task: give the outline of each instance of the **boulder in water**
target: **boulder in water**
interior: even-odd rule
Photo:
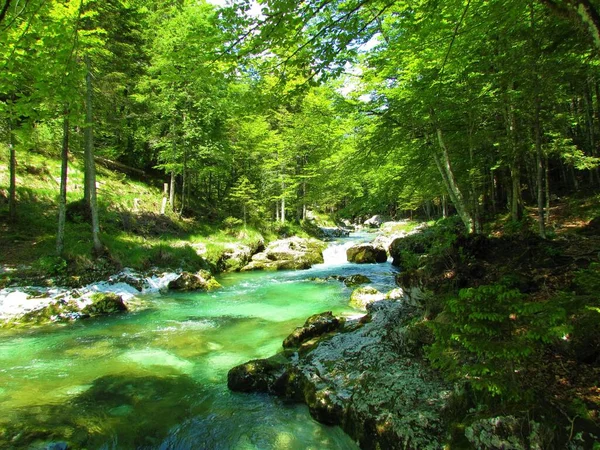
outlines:
[[[324,236],[328,238],[346,237],[350,235],[350,230],[345,229],[340,227],[320,227],[320,229]]]
[[[344,284],[349,287],[352,286],[356,286],[358,285],[370,283],[372,281],[367,276],[360,274],[354,274],[356,275],[351,275],[343,279]]]
[[[343,318],[339,318],[334,316],[330,310],[326,312],[313,315],[308,318],[302,327],[297,327],[283,342],[283,348],[297,348],[303,343],[311,339],[322,335],[329,332],[337,330],[342,327],[345,322]]]
[[[182,272],[179,277],[168,284],[168,289],[179,291],[194,291],[199,290],[210,291],[221,287],[220,285],[208,271],[202,270],[194,274],[187,272]]]
[[[357,263],[361,264],[366,263],[383,263],[387,261],[387,254],[385,249],[369,244],[361,244],[350,247],[346,251],[346,255],[349,262]]]
[[[323,263],[323,250],[324,244],[320,241],[313,239],[306,239],[298,237],[293,237],[285,239],[279,240],[270,243],[263,252],[258,253],[253,256],[251,262],[240,270],[242,271],[261,270],[291,270],[308,269],[314,264]]]
[[[120,295],[112,293],[97,293],[92,296],[92,303],[86,306],[82,309],[82,313],[93,316],[96,315],[104,315],[124,312],[128,309]]]
[[[277,354],[270,358],[253,360],[235,367],[228,372],[227,382],[229,390],[240,392],[272,392],[274,384],[285,374],[287,360],[281,354]]]

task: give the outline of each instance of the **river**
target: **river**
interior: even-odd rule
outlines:
[[[365,274],[373,280],[372,285],[383,291],[392,289],[394,268],[389,264],[356,265],[345,262],[345,249],[354,242],[367,240],[367,235],[357,235],[336,241],[324,252],[325,262],[306,271],[233,273],[218,278],[224,288],[214,292],[158,295],[145,298],[149,308],[137,312],[26,330],[0,330],[0,448],[47,448],[52,442],[58,450],[64,441],[76,448],[103,449],[353,449],[357,445],[338,428],[319,424],[311,418],[306,407],[266,395],[231,393],[226,386],[227,370],[250,359],[267,357],[280,350],[282,340],[311,314],[330,310],[339,315],[350,315],[358,313],[347,305],[351,290],[338,281],[313,280],[331,275]]]

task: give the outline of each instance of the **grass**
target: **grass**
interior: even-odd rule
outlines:
[[[3,250],[0,254],[0,266],[12,267],[27,266],[29,271],[41,276],[57,273],[79,274],[98,269],[103,263],[107,272],[127,267],[144,271],[152,267],[193,270],[204,269],[218,270],[221,258],[228,244],[239,242],[253,246],[264,239],[258,230],[239,226],[225,230],[218,224],[199,223],[172,213],[161,215],[162,191],[148,183],[133,180],[121,173],[97,166],[98,203],[101,228],[100,238],[106,249],[105,261],[101,263],[92,259],[92,240],[90,226],[72,206],[83,197],[83,167],[78,155],[69,162],[68,198],[70,217],[66,224],[64,258],[56,258],[55,250],[58,211],[57,204],[60,178],[60,161],[47,155],[33,152],[18,154],[17,187],[17,221],[12,225],[8,220],[8,189],[9,181],[7,152],[3,150],[0,154],[0,245]],[[269,236],[275,234],[267,230]]]

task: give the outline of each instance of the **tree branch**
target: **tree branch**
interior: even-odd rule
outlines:
[[[0,10],[0,24],[2,21],[5,17],[8,11],[11,1],[12,0],[6,0],[2,8],[2,10]]]

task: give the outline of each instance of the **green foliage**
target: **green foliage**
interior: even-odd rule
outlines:
[[[64,258],[57,256],[43,256],[37,260],[35,266],[38,271],[43,274],[56,275],[62,275],[66,272],[67,268],[67,262]]]
[[[238,228],[243,225],[243,220],[233,217],[230,216],[223,220],[222,224],[226,232],[233,235],[236,231],[235,229]]]
[[[576,271],[574,281],[576,288],[580,293],[590,295],[598,295],[600,292],[600,263],[591,263],[587,269],[581,269]]]
[[[428,349],[428,356],[434,366],[443,370],[451,378],[469,383],[474,389],[509,401],[526,400],[531,394],[526,385],[526,370],[529,362],[533,360],[541,345],[550,343],[565,330],[558,326],[565,323],[564,310],[549,303],[527,301],[524,295],[514,289],[508,289],[504,285],[496,284],[461,290],[458,296],[448,301],[444,311],[432,325],[435,336],[435,343]]]

